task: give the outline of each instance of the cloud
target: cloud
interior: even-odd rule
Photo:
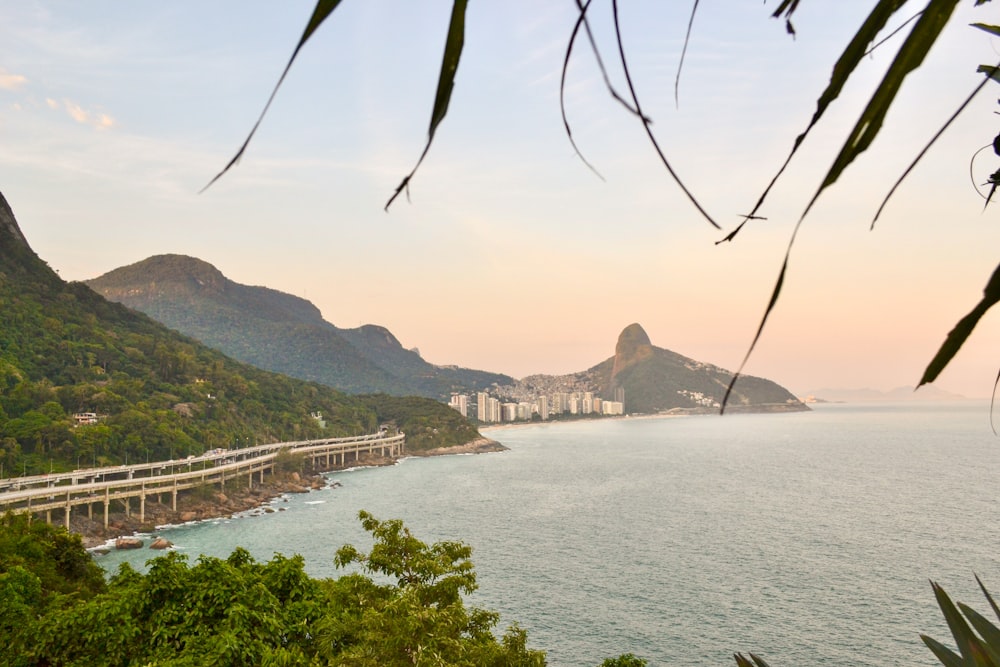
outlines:
[[[116,121],[113,117],[106,113],[98,111],[89,111],[85,109],[79,104],[71,100],[65,99],[60,102],[51,98],[46,98],[46,103],[49,108],[55,110],[63,109],[74,121],[99,129],[106,129],[116,126]]]
[[[89,114],[81,107],[77,104],[66,100],[64,103],[64,107],[68,114],[76,121],[82,124],[89,123]]]
[[[7,90],[15,90],[27,82],[26,76],[10,73],[5,69],[0,67],[0,89]]]

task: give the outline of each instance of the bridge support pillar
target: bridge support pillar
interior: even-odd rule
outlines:
[[[51,510],[46,510],[46,523],[50,524],[52,523],[51,516]]]
[[[71,509],[71,504],[67,501],[64,512],[64,526],[67,531],[70,529]]]
[[[104,529],[107,530],[109,526],[110,497],[109,495],[110,491],[110,487],[106,487],[105,492],[105,496],[103,504],[103,509]]]
[[[145,522],[145,506],[146,496],[144,492],[140,493],[140,522],[143,523]]]
[[[93,503],[88,503],[87,506],[88,516],[88,520],[92,520],[93,518]]]

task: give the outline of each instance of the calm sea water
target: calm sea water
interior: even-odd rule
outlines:
[[[502,612],[504,625],[517,620],[528,632],[530,645],[547,651],[551,666],[598,665],[603,658],[630,651],[657,665],[733,665],[732,652],[753,650],[775,666],[938,664],[919,639],[920,631],[945,641],[950,637],[927,582],[937,580],[956,598],[988,612],[973,576],[1000,594],[1000,535],[997,479],[1000,474],[1000,441],[991,433],[985,404],[824,406],[808,413],[620,420],[518,427],[490,432],[511,449],[499,454],[410,459],[392,467],[331,474],[340,486],[276,502],[285,512],[172,528],[163,532],[184,554],[225,556],[240,545],[262,560],[276,552],[304,554],[312,576],[337,576],[332,554],[341,544],[370,545],[355,516],[363,508],[382,518],[400,518],[424,541],[460,540],[472,545],[480,586],[470,603]],[[138,564],[154,552],[116,552],[99,560],[109,570],[125,559]]]

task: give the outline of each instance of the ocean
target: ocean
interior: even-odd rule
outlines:
[[[480,588],[467,602],[501,612],[501,629],[515,620],[528,631],[529,646],[547,651],[550,666],[598,665],[603,659],[630,651],[656,665],[734,665],[732,653],[754,651],[775,667],[807,665],[938,665],[918,636],[921,631],[947,643],[950,637],[928,582],[939,581],[952,596],[990,615],[973,575],[1000,595],[1000,528],[997,524],[1000,441],[990,430],[988,404],[964,402],[943,404],[818,405],[804,413],[623,419],[543,424],[486,431],[511,449],[493,454],[406,459],[394,466],[330,473],[331,488],[275,500],[277,512],[167,528],[160,532],[193,560],[202,554],[224,557],[241,545],[262,561],[276,553],[304,555],[311,576],[334,577],[333,553],[344,543],[371,546],[356,517],[362,508],[382,519],[399,518],[423,541],[459,540],[471,545]],[[98,560],[109,571],[125,560],[139,566],[157,552],[114,552]]]

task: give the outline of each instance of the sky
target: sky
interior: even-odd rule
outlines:
[[[0,5],[0,187],[34,250],[67,280],[85,280],[156,254],[179,253],[204,259],[236,282],[269,287],[310,299],[338,327],[381,324],[429,361],[523,376],[579,372],[611,356],[620,330],[638,321],[656,345],[728,369],[740,366],[770,296],[793,228],[901,42],[899,36],[873,52],[809,138],[755,220],[731,244],[716,244],[751,208],[809,120],[835,61],[871,7],[869,2],[804,3],[794,17],[795,37],[769,15],[776,3],[699,3],[675,101],[674,84],[690,10],[690,3],[620,3],[621,28],[634,86],[674,169],[725,231],[718,231],[702,218],[659,163],[639,122],[612,99],[584,42],[574,50],[564,95],[574,138],[600,178],[573,152],[558,109],[560,73],[575,15],[573,1],[470,2],[462,60],[448,113],[406,197],[382,207],[424,148],[451,4],[440,0],[345,0],[303,48],[241,163],[204,193],[198,193],[234,154],[254,124],[312,12],[311,0],[142,3],[102,0],[81,3],[25,1]],[[969,23],[999,23],[996,8],[963,3],[921,69],[907,81],[875,144],[811,209],[792,251],[782,296],[746,369],[801,394],[826,387],[882,389],[914,385],[951,327],[976,304],[998,260],[997,207],[984,209],[969,169],[980,184],[1000,165],[991,151],[972,156],[995,136],[998,89],[989,87],[973,102],[899,189],[872,232],[870,221],[890,186],[979,81],[975,66],[1000,61],[1000,43]],[[1000,311],[986,317],[935,386],[971,397],[989,396],[999,365]],[[627,90],[611,32],[610,1],[594,0],[593,26],[615,88]],[[891,25],[899,25],[920,8],[909,2]]]

